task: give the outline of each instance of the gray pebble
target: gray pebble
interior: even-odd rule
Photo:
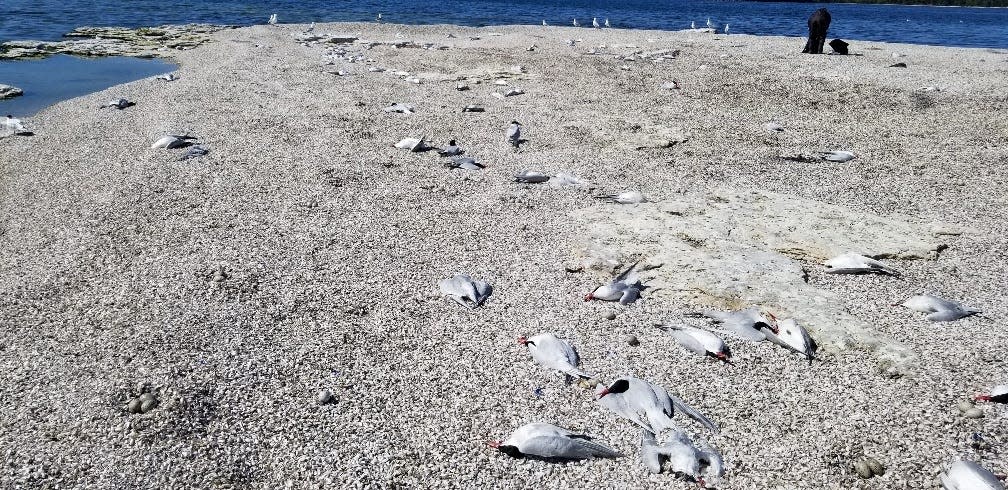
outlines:
[[[319,404],[325,404],[329,403],[332,399],[332,395],[330,391],[323,389],[318,392],[317,396],[317,400]]]
[[[609,311],[602,314],[602,318],[606,320],[613,320],[616,318],[616,314],[611,311]]]
[[[629,345],[634,346],[638,346],[640,343],[636,336],[631,334],[626,337],[626,341]]]
[[[973,402],[966,400],[960,402],[957,406],[957,407],[960,411],[964,413],[973,408],[974,408]]]
[[[983,418],[983,412],[978,408],[974,407],[965,411],[964,415],[968,418],[973,419]]]

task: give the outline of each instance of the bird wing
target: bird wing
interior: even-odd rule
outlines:
[[[619,303],[625,305],[631,304],[635,301],[640,298],[640,289],[636,287],[628,287],[624,289],[623,293],[620,298]]]
[[[924,316],[926,320],[934,322],[943,322],[954,321],[970,315],[958,309],[942,309]]]
[[[623,272],[616,276],[613,282],[625,282],[629,275],[636,267],[640,261],[637,261]]]
[[[684,400],[672,395],[668,395],[668,396],[675,408],[692,418],[715,433],[719,433],[719,427],[699,411],[687,404]]]
[[[473,282],[476,294],[474,297],[476,306],[482,305],[489,297],[493,293],[493,288],[488,282],[482,281],[475,281]]]
[[[619,416],[628,420],[649,431],[654,432],[650,425],[645,422],[640,415],[630,404],[624,392],[620,394],[612,394],[599,398],[598,401],[601,405]]]
[[[568,437],[556,435],[537,435],[529,438],[521,442],[517,447],[523,454],[547,458],[580,459],[592,458],[591,450],[577,443]]]
[[[604,443],[598,442],[586,435],[571,435],[567,437],[589,451],[593,457],[615,458],[624,456],[622,453]]]

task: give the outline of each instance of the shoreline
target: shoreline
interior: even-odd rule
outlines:
[[[991,190],[1008,184],[1008,127],[998,111],[1004,75],[988,50],[896,44],[854,56],[808,56],[788,37],[519,26],[470,27],[339,23],[316,25],[316,34],[359,34],[357,43],[296,43],[304,25],[254,26],[212,33],[213,42],[177,52],[177,81],[139,80],[56,104],[25,120],[35,135],[0,138],[0,319],[12,328],[0,333],[8,376],[0,379],[0,434],[12,472],[0,472],[0,486],[251,486],[561,487],[696,488],[673,475],[650,475],[639,461],[640,429],[600,407],[590,392],[534,365],[515,337],[551,331],[575,344],[586,370],[608,382],[626,373],[662,384],[722,426],[716,436],[675,415],[692,436],[705,436],[726,458],[723,488],[933,488],[938,470],[963,455],[1003,474],[1008,423],[1001,408],[982,405],[980,419],[965,418],[955,405],[1004,380],[1008,345],[1006,302],[999,280],[1008,274],[1004,198]],[[796,317],[821,343],[822,353],[814,363],[769,343],[729,338],[734,366],[693,355],[651,325],[678,321],[708,329],[685,311],[749,305]],[[532,420],[549,422],[597,436],[627,457],[566,464],[517,460],[484,446]],[[984,309],[986,317],[937,325],[891,303],[927,291]],[[827,275],[820,264],[839,247],[863,247],[902,271],[902,277]],[[584,294],[636,261],[648,267],[642,299],[628,306],[583,301]],[[491,282],[495,291],[483,307],[469,311],[439,297],[437,282],[460,272]],[[438,146],[453,138],[486,169],[450,171],[433,152],[413,153],[391,146],[402,138],[424,136]],[[559,188],[515,183],[513,175],[525,169],[575,175],[589,184]],[[151,141],[172,132],[193,135],[209,154],[180,162],[184,150],[151,149]],[[597,194],[639,189],[650,202],[622,206],[595,199]],[[867,455],[887,466],[885,475],[861,480],[852,464]],[[503,138],[510,120],[521,121],[526,141],[517,152]],[[813,157],[824,148],[854,151],[857,159],[837,164]],[[120,96],[137,104],[121,111],[95,111],[95,106]],[[130,411],[146,393],[158,402],[145,414]],[[413,115],[383,111],[391,103],[412,104]],[[913,353],[904,360],[887,357],[901,348]],[[785,126],[782,134],[765,130],[768,121]]]

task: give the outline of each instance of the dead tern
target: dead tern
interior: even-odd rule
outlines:
[[[775,332],[778,328],[755,307],[737,311],[727,311],[705,310],[687,313],[687,316],[703,316],[720,323],[723,330],[743,339],[757,342],[765,340],[767,331]]]
[[[439,282],[439,288],[443,295],[463,306],[467,308],[474,309],[482,305],[492,293],[493,290],[491,285],[485,281],[473,280],[468,275],[459,274]]]
[[[1008,384],[1002,384],[992,388],[988,394],[977,395],[974,399],[976,401],[991,402],[995,403],[1008,404]]]
[[[826,272],[833,274],[851,274],[874,273],[885,274],[895,276],[901,275],[898,271],[874,259],[855,253],[845,253],[831,259],[827,260],[824,264],[827,268]]]
[[[934,322],[944,322],[957,320],[982,313],[982,311],[974,308],[964,306],[952,301],[940,298],[936,296],[924,294],[911,297],[900,303],[893,304],[892,306],[903,306],[911,310],[922,313],[926,313],[925,319]]]
[[[531,170],[525,170],[515,175],[515,182],[537,184],[549,181],[551,177],[540,172]]]
[[[193,144],[190,140],[196,139],[195,137],[184,135],[165,135],[154,142],[151,146],[152,149],[160,148],[161,149],[174,149],[187,147]]]
[[[856,158],[856,154],[848,151],[836,150],[831,151],[822,151],[818,152],[823,160],[840,163],[847,162]]]
[[[411,114],[415,113],[415,107],[410,104],[394,103],[382,109],[386,112],[394,113]]]
[[[452,169],[460,168],[466,170],[481,170],[485,168],[485,166],[474,159],[470,157],[455,157],[445,163],[445,166]]]
[[[700,355],[714,358],[724,362],[730,362],[731,354],[729,348],[720,337],[708,331],[693,327],[684,325],[667,325],[657,327],[670,334],[677,342],[688,350]]]
[[[811,337],[805,328],[801,326],[793,319],[785,319],[778,322],[774,316],[770,315],[772,320],[775,322],[776,331],[766,330],[763,332],[768,340],[805,356],[810,363],[813,359],[818,349],[818,345]]]
[[[608,387],[600,385],[596,388],[597,401],[605,408],[655,434],[660,434],[668,430],[679,430],[672,417],[677,410],[681,412],[716,433],[720,430],[711,420],[679,398],[671,395],[661,386],[636,378],[627,376],[616,380]]]
[[[530,457],[549,459],[577,459],[610,458],[622,457],[624,455],[604,443],[597,442],[587,435],[575,433],[567,429],[546,423],[530,423],[517,428],[507,439],[501,442],[487,442],[488,446],[495,448],[509,456],[517,458]]]
[[[425,142],[425,137],[417,138],[408,137],[393,145],[397,148],[406,149],[412,152],[422,152],[431,149],[431,147],[427,146]]]
[[[129,107],[130,107],[136,104],[125,99],[121,98],[111,100],[107,103],[99,107],[100,109],[111,108],[122,110]]]
[[[633,272],[639,262],[634,264],[613,279],[610,283],[599,286],[584,296],[584,301],[596,300],[609,301],[617,301],[621,304],[627,305],[639,299],[641,291],[645,288],[640,281],[639,277]]]
[[[456,145],[456,140],[452,139],[448,143],[445,147],[438,149],[438,155],[444,157],[448,157],[462,155],[465,151]]]
[[[711,447],[703,439],[702,444],[692,442],[683,430],[675,430],[665,442],[659,444],[654,435],[647,431],[642,431],[641,442],[641,459],[647,469],[655,474],[661,473],[666,465],[674,473],[683,475],[697,482],[701,488],[706,488],[709,483],[716,483],[723,474],[723,461],[719,452]]]
[[[540,365],[549,369],[565,374],[569,380],[574,377],[586,379],[591,379],[595,376],[577,368],[580,360],[576,351],[565,341],[550,333],[542,333],[529,338],[522,336],[518,338],[518,343],[526,346],[533,359]]]
[[[187,152],[179,158],[179,161],[182,161],[203,156],[209,153],[209,149],[206,148],[200,145],[195,145],[188,148]]]
[[[30,134],[23,125],[20,119],[16,118],[11,115],[6,115],[3,120],[0,120],[0,129],[3,133],[15,135]]]
[[[646,202],[648,201],[640,191],[626,191],[616,194],[609,194],[597,196],[596,197],[607,201],[619,204],[636,204]]]
[[[945,490],[1005,490],[1004,486],[996,475],[974,462],[965,460],[958,460],[953,462],[948,471],[940,474],[940,480]]]

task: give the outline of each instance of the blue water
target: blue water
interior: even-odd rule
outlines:
[[[24,90],[24,95],[6,100],[0,100],[0,114],[9,114],[21,117],[29,116],[56,102],[91,93],[119,84],[172,71],[175,65],[158,60],[116,57],[91,59],[60,55],[41,60],[0,61],[0,83],[16,86]]]
[[[201,22],[240,25],[264,23],[270,14],[276,12],[283,23],[305,23],[313,21],[371,21],[379,11],[387,22],[418,24],[445,23],[476,26],[510,24],[538,24],[544,19],[555,25],[569,25],[573,17],[589,24],[592,17],[609,18],[618,27],[675,30],[687,28],[692,20],[704,27],[707,17],[720,28],[728,22],[733,33],[803,36],[807,33],[805,21],[810,13],[821,6],[828,7],[833,17],[828,37],[849,40],[869,40],[950,46],[1008,48],[1008,9],[879,5],[790,3],[711,0],[625,0],[618,2],[594,0],[467,0],[448,2],[301,0],[246,1],[234,0],[180,0],[166,3],[160,0],[104,0],[100,2],[73,0],[0,0],[0,40],[23,39],[54,40],[79,25],[145,26],[172,23]]]

